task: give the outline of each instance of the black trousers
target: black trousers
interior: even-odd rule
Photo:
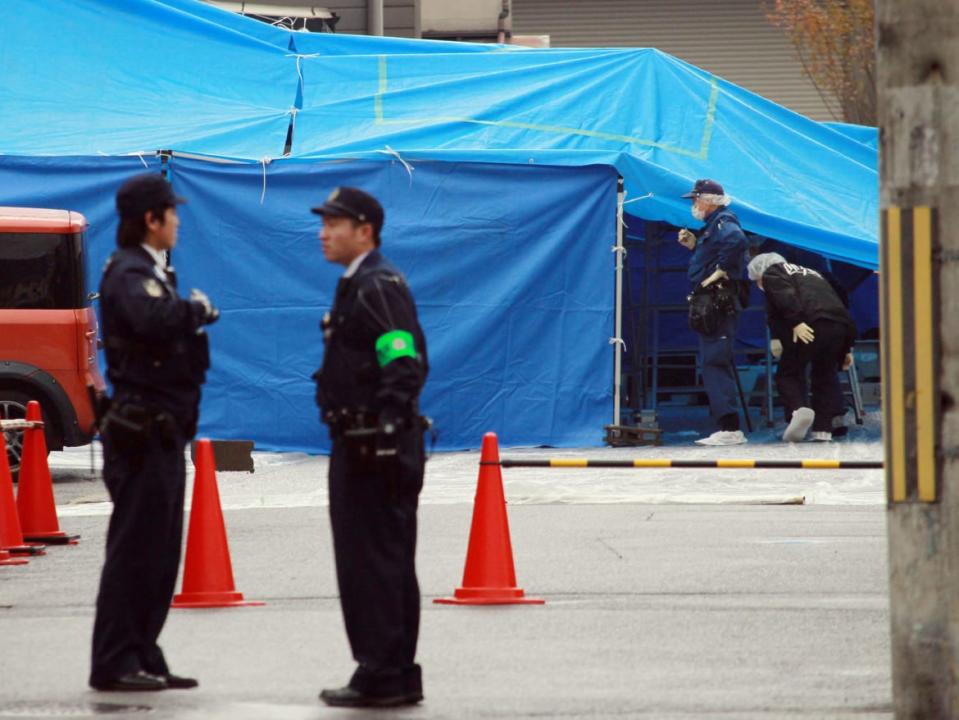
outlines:
[[[848,328],[843,324],[830,321],[817,321],[811,324],[815,337],[812,343],[793,342],[791,337],[782,340],[783,349],[776,375],[776,384],[786,412],[787,422],[794,410],[800,407],[811,407],[815,414],[812,431],[832,431],[832,418],[843,413],[843,398],[838,375],[848,344]],[[807,395],[806,369],[810,370],[811,403]]]
[[[420,595],[415,568],[418,496],[423,484],[424,464],[423,438],[421,431],[408,431],[401,434],[397,457],[388,460],[376,459],[371,445],[360,441],[334,438],[329,470],[329,497],[336,569],[346,632],[358,667],[350,681],[352,688],[371,695],[390,695],[422,691],[420,668],[415,662],[420,613]]]
[[[174,591],[181,554],[185,481],[185,436],[178,430],[171,447],[165,447],[157,433],[150,433],[141,449],[119,447],[108,437],[104,437],[104,479],[114,505],[107,536],[106,555],[101,577],[93,635],[91,683],[102,682],[126,673],[142,670],[156,674],[167,674],[169,669],[157,641],[166,619]]]

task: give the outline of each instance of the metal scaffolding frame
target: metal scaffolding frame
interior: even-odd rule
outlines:
[[[643,254],[643,280],[638,303],[634,291],[633,274],[627,266],[621,281],[617,278],[617,294],[624,299],[617,306],[617,328],[625,321],[629,331],[624,339],[629,347],[629,361],[622,370],[623,382],[616,385],[616,418],[620,417],[623,408],[631,409],[637,419],[644,414],[647,422],[658,410],[661,392],[675,395],[704,393],[698,345],[685,345],[665,347],[661,335],[661,317],[668,313],[687,315],[686,303],[660,303],[654,299],[661,296],[662,284],[679,275],[679,282],[686,283],[686,266],[664,266],[660,261],[660,249],[667,241],[659,231],[640,241],[629,240],[623,241],[624,251],[617,254],[625,259],[630,251]],[[745,398],[743,410],[747,414],[757,393],[761,393],[761,415],[766,426],[772,426],[775,400],[774,361],[769,349],[769,335],[767,327],[764,348],[736,346],[735,357],[744,361],[735,363],[738,374],[742,365],[761,364],[765,369],[762,389],[751,388]],[[862,425],[864,418],[862,392],[855,362],[844,375],[856,423]],[[664,381],[662,372],[672,370],[692,370],[692,383],[670,384]],[[743,313],[765,313],[764,305],[750,305]],[[620,329],[616,337],[623,337]]]

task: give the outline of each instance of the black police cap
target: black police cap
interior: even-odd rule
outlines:
[[[334,188],[322,205],[311,208],[312,212],[321,215],[337,217],[350,217],[362,223],[371,223],[376,234],[380,234],[384,221],[384,211],[381,205],[373,196],[358,188],[345,186]]]
[[[157,173],[145,173],[130,178],[123,183],[116,194],[116,207],[120,216],[138,216],[152,209],[170,207],[187,202],[185,199],[175,194],[171,184],[161,175]]]
[[[682,195],[681,198],[694,198],[703,195],[725,195],[723,187],[716,181],[709,179],[698,179],[695,183],[693,190]]]

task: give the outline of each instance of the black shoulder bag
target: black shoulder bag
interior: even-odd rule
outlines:
[[[737,302],[738,288],[725,281],[718,281],[706,287],[698,286],[687,296],[689,310],[688,321],[690,329],[702,335],[713,335],[719,330],[720,324],[724,319],[737,311]]]

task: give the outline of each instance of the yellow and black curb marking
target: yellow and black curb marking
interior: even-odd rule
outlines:
[[[887,497],[889,502],[937,502],[940,498],[940,464],[936,449],[938,439],[940,350],[936,336],[939,308],[938,274],[934,260],[939,252],[938,214],[935,208],[917,206],[910,208],[889,207],[882,212],[881,279],[881,331],[885,341],[882,359],[884,444],[887,473]]]
[[[503,467],[596,468],[705,468],[728,469],[734,468],[761,469],[881,469],[883,465],[882,461],[844,461],[827,459],[781,460],[732,459],[702,460],[693,459],[685,460],[657,459],[653,458],[624,460],[573,458],[519,459],[503,458],[498,462],[481,462],[480,465],[499,465]]]

